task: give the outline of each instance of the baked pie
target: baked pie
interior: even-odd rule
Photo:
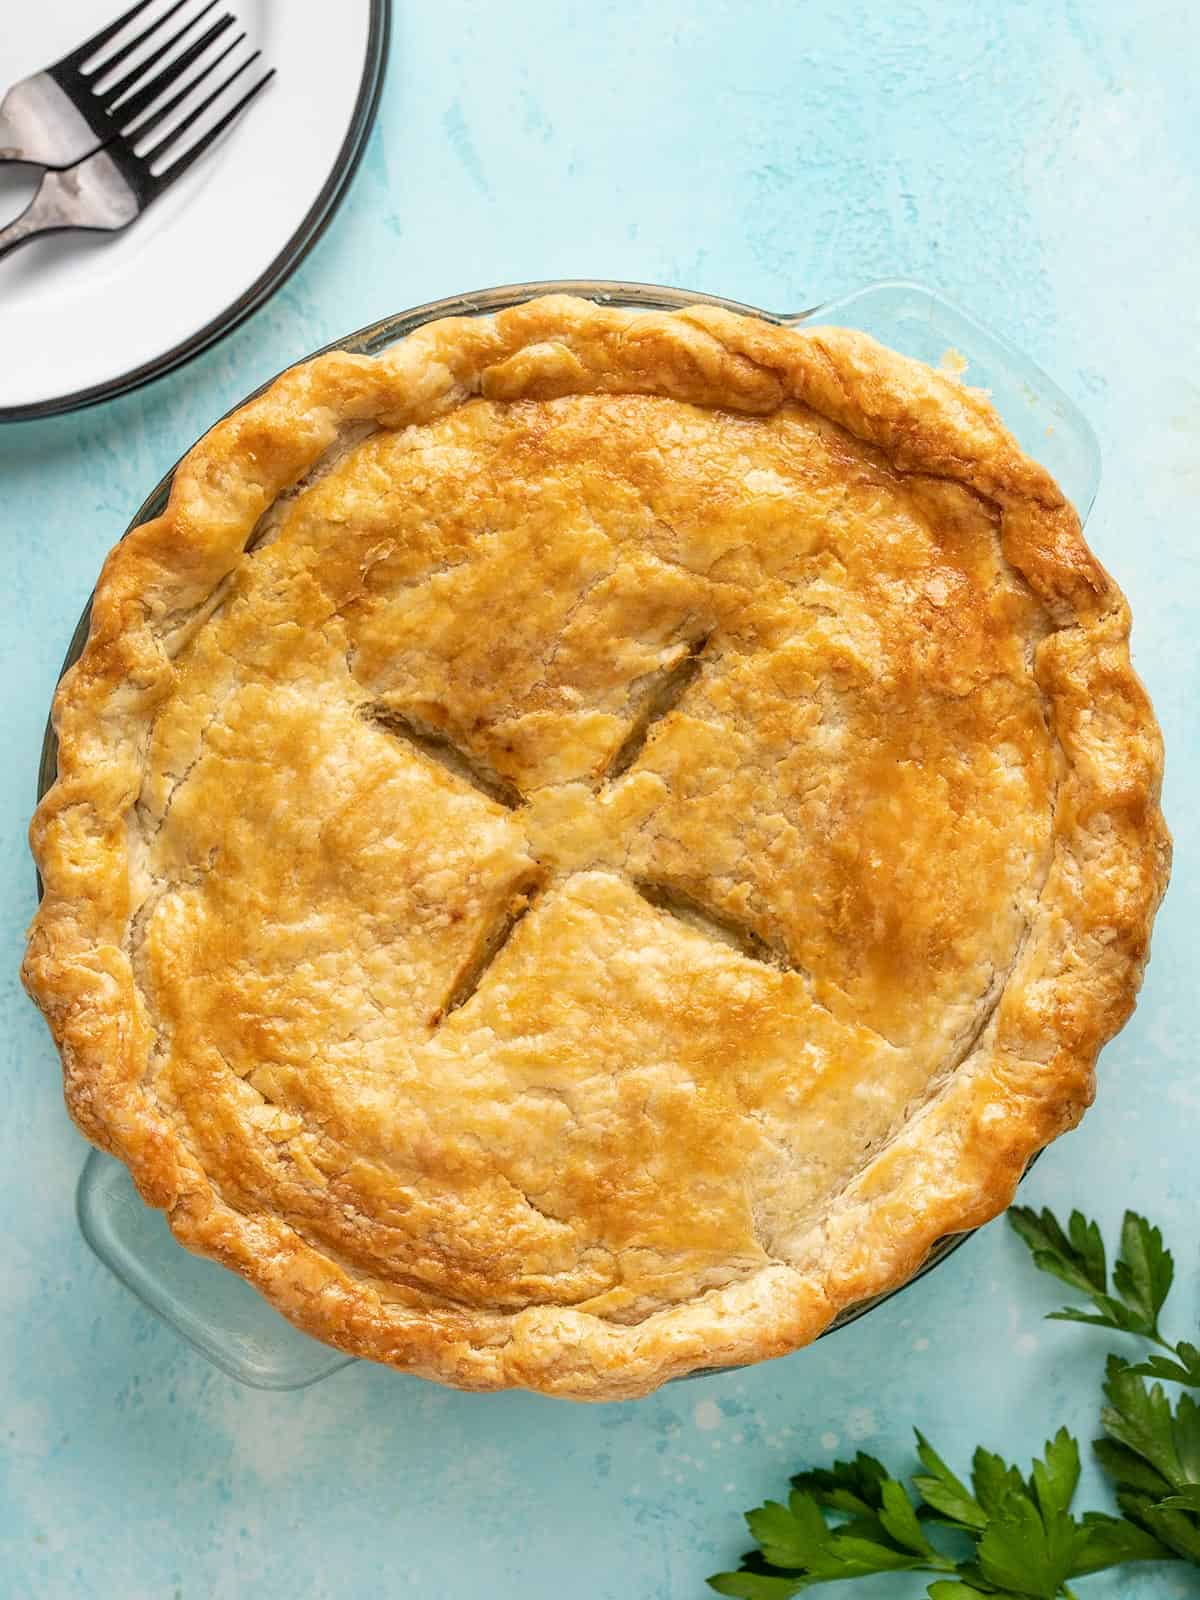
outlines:
[[[674,1376],[793,1351],[848,1307],[910,1277],[939,1237],[983,1222],[1007,1204],[1030,1155],[1076,1121],[1092,1096],[1095,1055],[1131,1012],[1168,866],[1158,728],[1128,656],[1129,612],[1051,477],[1018,449],[982,394],[842,328],[796,331],[710,307],[656,315],[552,296],[489,317],[429,323],[376,359],[333,352],[296,367],[206,436],[177,470],[168,508],[111,553],[96,590],[89,643],[56,698],[60,772],[32,826],[45,895],[30,934],[24,977],[60,1045],[70,1112],[90,1139],[121,1158],[183,1243],[238,1270],[295,1324],[343,1350],[467,1389],[516,1385],[582,1399],[637,1396]]]

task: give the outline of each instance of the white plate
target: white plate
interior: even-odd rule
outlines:
[[[0,420],[49,414],[120,393],[186,360],[241,321],[286,279],[326,224],[351,177],[371,123],[381,83],[388,27],[388,0],[223,0],[248,35],[278,75],[224,139],[139,220],[120,235],[66,234],[33,241],[0,262]],[[4,5],[3,70],[12,82],[47,66],[129,6],[121,0],[52,0],[42,4]],[[0,165],[0,223],[21,211],[39,175],[35,169]],[[134,34],[167,8],[160,0],[129,29]]]

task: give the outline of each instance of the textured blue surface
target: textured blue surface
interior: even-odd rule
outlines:
[[[861,1444],[902,1461],[916,1420],[960,1466],[977,1439],[1025,1455],[1060,1420],[1090,1438],[1105,1338],[1039,1320],[1058,1297],[1032,1275],[1004,1225],[992,1225],[930,1278],[832,1341],[752,1372],[679,1385],[641,1404],[582,1408],[517,1395],[464,1397],[359,1364],[302,1394],[253,1394],[218,1374],[151,1319],[84,1250],[71,1211],[83,1147],[61,1110],[54,1053],[15,976],[34,883],[24,840],[45,710],[65,644],[102,559],[149,487],[204,427],[262,378],[328,338],[397,308],[464,288],[534,277],[609,276],[673,282],[790,309],[878,277],[908,274],[941,289],[1029,352],[1085,406],[1101,437],[1107,472],[1088,535],[1133,602],[1136,658],[1165,726],[1177,863],[1139,1013],[1102,1059],[1099,1100],[1081,1128],[1047,1154],[1027,1187],[1031,1201],[1086,1205],[1112,1224],[1128,1200],[1162,1220],[1182,1262],[1173,1315],[1182,1332],[1197,1314],[1197,989],[1191,916],[1199,884],[1197,685],[1200,188],[1196,10],[1168,0],[996,4],[975,20],[953,3],[608,3],[400,4],[381,120],[347,206],[296,277],[247,327],[177,375],[103,408],[0,432],[0,530],[6,558],[0,672],[8,694],[0,802],[0,982],[5,1100],[0,1168],[0,1597],[354,1598],[363,1594],[665,1600],[703,1594],[703,1577],[745,1547],[738,1511],[780,1485],[788,1469]],[[1165,1568],[1082,1583],[1082,1598],[1195,1594],[1194,1575]],[[888,1579],[860,1592],[899,1597],[920,1590]],[[1080,1501],[1104,1503],[1090,1468]]]

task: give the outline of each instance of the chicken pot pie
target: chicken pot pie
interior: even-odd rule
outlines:
[[[1092,1095],[1096,1052],[1131,1013],[1168,864],[1158,729],[1128,656],[1129,612],[1051,477],[1018,449],[982,395],[845,329],[795,331],[712,308],[639,314],[554,296],[486,318],[432,322],[375,359],[328,353],[292,370],[203,438],[177,470],[168,508],[112,552],[99,579],[87,647],[55,701],[60,773],[31,830],[45,895],[30,934],[24,977],[60,1045],[69,1111],[90,1140],[120,1157],[184,1244],[239,1271],[298,1326],[343,1350],[464,1388],[522,1387],[589,1400],[635,1396],[688,1371],[772,1358],[814,1339],[839,1311],[909,1278],[937,1240],[1000,1211],[1033,1153],[1077,1120]]]

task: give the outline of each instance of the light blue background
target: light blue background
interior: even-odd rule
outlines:
[[[465,288],[530,278],[602,275],[677,283],[779,308],[796,308],[882,276],[910,275],[946,292],[1030,353],[1085,407],[1100,434],[1107,471],[1088,535],[1133,602],[1136,659],[1165,725],[1177,862],[1138,1016],[1102,1058],[1098,1105],[1037,1167],[1027,1199],[1090,1208],[1111,1224],[1128,1201],[1162,1221],[1182,1263],[1172,1325],[1185,1334],[1197,1317],[1197,984],[1192,923],[1197,891],[1197,502],[1200,497],[1200,131],[1196,8],[1167,0],[992,5],[981,18],[952,3],[796,4],[423,0],[398,6],[383,111],[349,201],[297,276],[248,326],[178,374],[100,409],[0,431],[0,529],[4,541],[0,673],[7,695],[0,788],[4,1102],[0,1200],[0,1597],[337,1597],[414,1595],[663,1600],[704,1594],[702,1579],[746,1546],[738,1512],[783,1485],[787,1471],[861,1444],[903,1464],[914,1420],[961,1466],[977,1439],[1025,1455],[1063,1420],[1086,1441],[1094,1429],[1104,1337],[1040,1321],[1059,1296],[1033,1274],[1004,1224],[992,1225],[928,1280],[821,1346],[756,1371],[676,1386],[641,1404],[582,1408],[519,1395],[464,1397],[359,1364],[304,1393],[273,1395],[239,1389],[159,1326],[89,1256],[72,1222],[72,1190],[85,1149],[62,1111],[53,1048],[15,978],[34,882],[24,840],[46,707],[65,645],[102,559],[149,487],[207,425],[261,379],[333,336],[401,307]],[[1196,1574],[1165,1568],[1081,1584],[1085,1597],[1196,1594]],[[1104,1502],[1090,1470],[1080,1504]],[[860,1592],[907,1595],[902,1581]]]

